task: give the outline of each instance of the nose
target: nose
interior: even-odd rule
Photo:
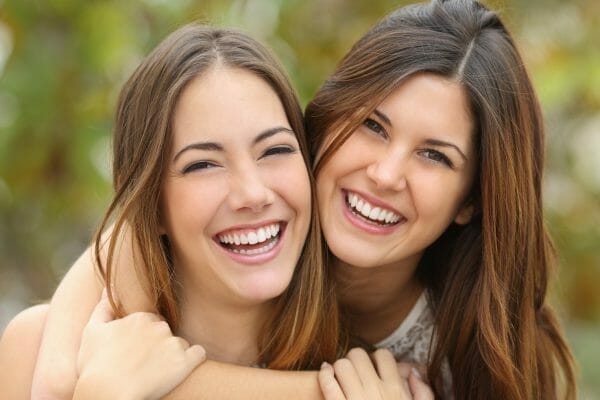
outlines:
[[[247,166],[246,168],[233,174],[230,179],[230,186],[229,201],[230,207],[234,210],[250,210],[253,212],[259,212],[269,205],[273,203],[274,194],[270,187],[264,182],[257,167],[253,166],[251,167]]]
[[[367,175],[375,184],[378,189],[387,190],[392,190],[399,191],[407,187],[406,174],[407,162],[406,157],[401,154],[391,152],[378,155],[374,161],[367,167]]]

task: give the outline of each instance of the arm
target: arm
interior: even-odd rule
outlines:
[[[40,305],[25,310],[12,319],[6,328],[0,341],[0,389],[3,398],[18,400],[29,400],[31,396],[31,383],[39,346],[48,310],[48,305]]]
[[[123,318],[115,320],[112,307],[105,295],[98,304],[84,330],[78,357],[77,367],[79,376],[74,392],[73,400],[112,399],[135,400],[139,399],[158,400],[173,389],[196,367],[205,359],[204,349],[198,345],[191,346],[184,339],[173,336],[168,324],[157,314],[139,312],[130,314]]]
[[[73,265],[58,287],[52,299],[43,335],[32,384],[32,400],[54,400],[71,399],[77,378],[76,362],[82,331],[99,299],[103,288],[103,283],[97,273],[92,248],[88,248]],[[131,241],[123,239],[121,248],[117,255],[119,264],[124,268],[117,268],[116,285],[115,289],[118,294],[126,312],[141,311],[151,312],[155,311],[143,290],[133,268],[133,253],[130,246],[125,245]]]
[[[50,400],[71,399],[77,380],[76,361],[83,329],[100,297],[102,285],[94,270],[93,251],[89,248],[77,261],[63,280],[53,297],[37,364],[34,385],[34,400]],[[277,371],[237,366],[207,361],[191,373],[185,381],[165,398],[170,399],[213,399],[217,398],[244,399],[279,399],[283,398],[308,399],[320,399],[321,395],[316,372]],[[142,287],[133,267],[133,258],[130,240],[124,240],[117,258],[117,269],[116,290],[126,313],[141,311],[155,312]]]
[[[100,299],[101,285],[94,272],[90,249],[88,249],[76,262],[58,287],[53,297],[47,319],[33,378],[32,389],[32,400],[47,400],[70,399],[77,379],[76,362],[81,333],[94,307]]]

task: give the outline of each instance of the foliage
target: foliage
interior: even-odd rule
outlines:
[[[48,298],[62,275],[88,243],[111,195],[109,162],[112,115],[120,86],[146,53],[169,32],[184,23],[197,20],[241,27],[270,45],[285,64],[305,104],[350,45],[380,17],[404,2],[385,0],[226,0],[140,0],[135,2],[64,0],[0,0],[0,255],[0,326],[25,305]],[[600,325],[600,182],[600,26],[600,3],[593,0],[499,0],[486,2],[492,7],[501,10],[517,37],[544,106],[548,132],[548,170],[544,192],[549,224],[561,255],[561,269],[553,296],[565,317],[574,349],[582,364],[584,385],[589,395],[600,394],[598,360],[584,355],[600,352],[590,333]]]

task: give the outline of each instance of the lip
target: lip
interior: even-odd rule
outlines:
[[[381,235],[388,235],[395,232],[399,227],[403,225],[406,219],[399,211],[385,203],[359,191],[342,189],[340,199],[341,200],[342,212],[350,224],[361,230],[370,234]],[[355,193],[367,200],[370,203],[377,206],[394,212],[401,216],[399,222],[393,225],[376,225],[368,222],[351,211],[347,204],[346,199],[348,192]]]
[[[288,222],[281,220],[270,220],[255,224],[239,225],[225,229],[212,237],[215,244],[223,253],[234,261],[241,264],[248,265],[260,265],[268,262],[275,258],[280,252],[286,237]],[[246,230],[253,230],[273,224],[278,224],[280,227],[280,234],[277,242],[270,251],[258,254],[247,254],[235,253],[222,246],[217,236],[231,232],[238,232]]]

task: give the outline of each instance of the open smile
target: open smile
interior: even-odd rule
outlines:
[[[279,251],[281,242],[287,223],[282,221],[268,223],[260,226],[249,228],[236,228],[218,233],[214,238],[215,242],[233,258],[237,261],[245,263],[260,263],[265,262],[274,257]]]
[[[357,227],[370,233],[381,234],[387,234],[392,232],[397,227],[406,221],[406,218],[402,216],[399,212],[379,202],[367,199],[364,195],[354,192],[343,190],[344,213],[350,222]]]

